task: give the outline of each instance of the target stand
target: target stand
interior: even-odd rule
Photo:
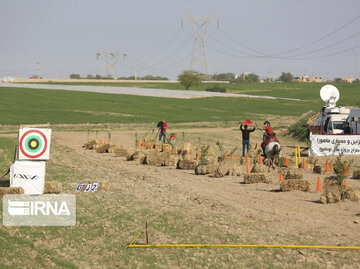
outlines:
[[[49,125],[37,125],[35,126],[20,126],[18,136],[16,150],[15,148],[14,162],[9,170],[10,174],[10,187],[22,187],[24,190],[24,194],[35,195],[43,194],[45,182],[46,162],[50,158],[51,130]]]
[[[27,127],[25,128],[20,128],[19,130],[16,159],[19,160],[32,160],[36,161],[45,160],[49,160],[50,154],[50,148],[51,136],[52,130],[48,128],[37,128]]]

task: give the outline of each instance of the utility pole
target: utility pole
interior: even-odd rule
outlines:
[[[115,79],[117,79],[117,70],[116,68],[119,57],[121,54],[121,50],[113,51],[109,51],[101,50],[101,51],[97,53],[97,59],[99,56],[103,56],[106,66],[106,75],[110,75],[110,71],[112,71],[114,80]]]
[[[37,62],[38,68],[38,79],[40,79],[40,64],[41,63]]]
[[[138,80],[137,79],[136,67],[134,67],[134,80]]]
[[[187,18],[191,24],[194,37],[195,38],[193,52],[192,54],[191,67],[192,70],[195,70],[197,64],[205,66],[206,74],[210,74],[208,59],[206,48],[205,39],[206,34],[211,20],[215,20],[211,17],[196,17],[190,16]]]

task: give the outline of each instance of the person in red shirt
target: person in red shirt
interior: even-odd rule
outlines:
[[[166,139],[166,131],[167,123],[164,121],[166,120],[162,120],[161,125],[160,123],[160,128],[159,141],[161,141],[162,136],[163,138],[163,143],[165,143]]]
[[[271,137],[275,137],[275,134],[272,127],[271,126],[269,121],[265,121],[263,130],[265,130],[264,134],[263,135],[263,141],[261,145],[261,146],[263,150],[263,156],[265,156],[265,144]]]

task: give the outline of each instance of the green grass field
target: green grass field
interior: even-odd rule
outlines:
[[[277,115],[298,116],[309,110],[318,111],[323,104],[319,96],[319,89],[321,85],[313,83],[305,84],[293,83],[289,84],[281,83],[257,83],[253,84],[228,84],[233,88],[228,91],[259,95],[266,95],[304,99],[306,102],[241,98],[218,98],[180,99],[94,93],[63,91],[55,91],[40,89],[10,88],[0,88],[2,99],[0,106],[1,117],[0,124],[12,125],[36,123],[66,124],[91,123],[147,123],[156,122],[163,118],[175,123],[185,122],[216,121],[235,121],[250,117],[262,120],[268,115]],[[356,106],[360,101],[360,88],[355,84],[341,84],[341,97],[338,105]],[[182,88],[177,84],[150,83],[138,86],[147,87],[173,87]],[[200,90],[209,84],[202,84]]]

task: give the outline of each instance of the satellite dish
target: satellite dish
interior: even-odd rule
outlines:
[[[320,96],[323,101],[328,105],[332,107],[334,107],[336,106],[336,102],[339,100],[340,94],[338,90],[335,86],[331,85],[328,84],[328,85],[323,86],[320,91]]]

